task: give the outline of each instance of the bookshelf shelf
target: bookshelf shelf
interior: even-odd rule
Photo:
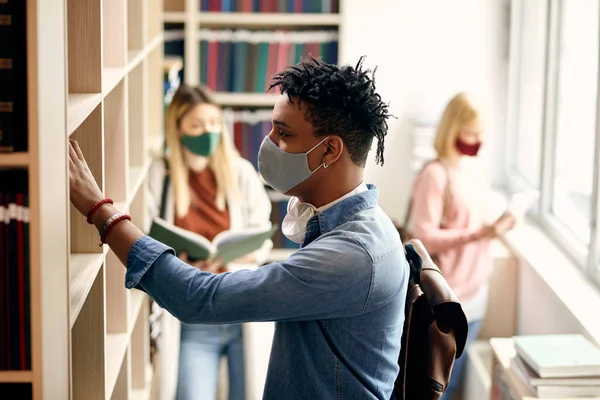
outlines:
[[[17,152],[13,153],[0,153],[0,167],[27,167],[30,161],[29,153],[25,152]]]
[[[118,378],[121,367],[124,362],[126,352],[128,347],[129,339],[127,334],[122,333],[120,334],[108,334],[106,337],[106,385],[105,390],[108,398],[111,398],[114,389]]]
[[[145,56],[145,51],[143,50],[129,50],[128,53],[128,62],[127,73],[128,73],[135,68],[141,63]]]
[[[99,93],[71,93],[68,95],[67,112],[67,132],[69,136],[81,125],[96,108],[100,103],[103,96]]]
[[[32,371],[0,371],[0,383],[27,383],[32,382]]]
[[[186,12],[168,11],[170,12],[166,12],[162,15],[164,16],[163,18],[164,22],[171,23],[183,23],[186,19]]]
[[[126,69],[122,67],[106,67],[103,69],[102,88],[102,96],[105,97],[122,81],[125,75]]]
[[[150,393],[145,389],[139,389],[137,390],[132,390],[130,397],[130,399],[135,400],[148,400],[150,396]]]
[[[128,73],[134,69],[147,57],[149,53],[156,49],[163,41],[163,34],[161,33],[155,37],[141,50],[128,50],[127,59],[127,64],[126,73]]]
[[[128,199],[132,199],[139,190],[144,180],[145,176],[146,169],[142,166],[142,167],[135,166],[134,168],[133,166],[129,168],[129,184],[130,186],[128,190]]]
[[[202,27],[211,28],[218,28],[222,27],[235,28],[262,28],[285,27],[313,27],[336,26],[340,25],[340,15],[336,14],[314,13],[316,14],[302,13],[254,13],[232,12],[227,13],[215,12],[202,12],[197,15],[197,21]]]
[[[91,288],[104,262],[104,253],[97,254],[71,254],[70,273],[70,326],[73,327],[80,313],[87,298]]]
[[[341,18],[339,14],[309,13],[296,14],[292,13],[259,13],[237,12],[201,12],[196,15],[196,20],[202,27],[211,28],[225,27],[248,28],[289,27],[316,27],[339,26]],[[164,13],[164,22],[171,23],[181,23],[186,22],[187,14],[184,12],[173,11]]]
[[[219,93],[215,93],[213,97],[216,102],[222,106],[239,107],[273,107],[280,95],[267,93],[225,93],[221,92]]]
[[[129,314],[128,318],[130,322],[130,333],[133,328],[134,324],[138,317],[142,308],[143,303],[148,297],[142,292],[138,290],[134,290],[130,292],[130,305]]]

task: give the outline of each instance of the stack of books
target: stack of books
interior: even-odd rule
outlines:
[[[544,335],[522,336],[514,338],[516,355],[511,361],[510,369],[521,380],[534,396],[541,398],[564,398],[593,397],[600,396],[600,350],[581,334],[564,334],[562,335]]]

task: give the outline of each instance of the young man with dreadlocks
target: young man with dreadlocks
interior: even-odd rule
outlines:
[[[376,92],[371,72],[362,68],[362,58],[355,67],[330,65],[310,58],[275,75],[272,87],[279,87],[282,93],[273,110],[271,131],[259,150],[259,169],[265,181],[278,191],[292,196],[282,229],[287,236],[301,245],[286,261],[269,264],[258,269],[217,275],[191,267],[176,257],[171,249],[145,235],[126,219],[115,225],[104,239],[127,267],[126,287],[142,289],[183,322],[211,324],[257,321],[276,321],[276,328],[264,395],[264,399],[389,399],[397,376],[408,276],[408,268],[402,244],[393,224],[378,206],[378,188],[363,182],[364,166],[374,138],[378,140],[376,161],[383,164],[384,139],[387,132],[388,109]],[[71,142],[71,201],[84,216],[103,199],[77,144]],[[93,222],[99,229],[118,212],[111,204],[103,204],[93,214]]]

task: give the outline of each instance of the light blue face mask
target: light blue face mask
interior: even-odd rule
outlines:
[[[322,163],[313,171],[311,171],[308,162],[308,154],[328,139],[328,136],[306,152],[298,153],[289,153],[282,150],[267,136],[263,141],[260,147],[258,155],[258,162],[259,172],[267,183],[274,189],[281,193],[285,194],[298,185],[306,180],[321,167],[327,168],[326,164]]]

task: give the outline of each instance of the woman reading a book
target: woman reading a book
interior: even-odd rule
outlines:
[[[175,93],[166,113],[166,134],[167,154],[165,160],[158,160],[150,167],[149,188],[151,192],[151,216],[158,216],[178,227],[200,235],[211,241],[220,233],[230,230],[270,227],[271,203],[254,167],[236,153],[226,132],[221,110],[211,99],[205,88],[181,85]],[[215,399],[220,357],[226,354],[229,368],[229,399],[245,399],[245,390],[242,324],[208,325],[180,323],[180,351],[164,351],[164,358],[179,353],[177,400]],[[179,257],[186,262],[202,270],[218,273],[226,271],[226,266],[199,260],[189,259],[186,253],[180,253]],[[265,261],[272,244],[268,240],[261,249],[245,257],[237,263],[261,264]],[[180,321],[168,314],[163,317],[163,328],[178,330]],[[166,373],[176,373],[177,367],[162,369]]]
[[[511,213],[506,213],[492,223],[488,223],[491,188],[481,161],[477,156],[483,141],[482,126],[478,109],[466,93],[459,93],[448,104],[440,120],[434,145],[438,158],[426,165],[413,183],[412,207],[409,211],[412,224],[412,234],[424,244],[429,251],[437,256],[437,263],[445,278],[460,300],[469,322],[468,344],[477,338],[487,306],[488,281],[492,267],[489,245],[491,239],[501,236],[513,227],[515,220]],[[450,383],[442,399],[451,399],[460,383],[463,373],[466,357],[464,356],[455,361]]]

